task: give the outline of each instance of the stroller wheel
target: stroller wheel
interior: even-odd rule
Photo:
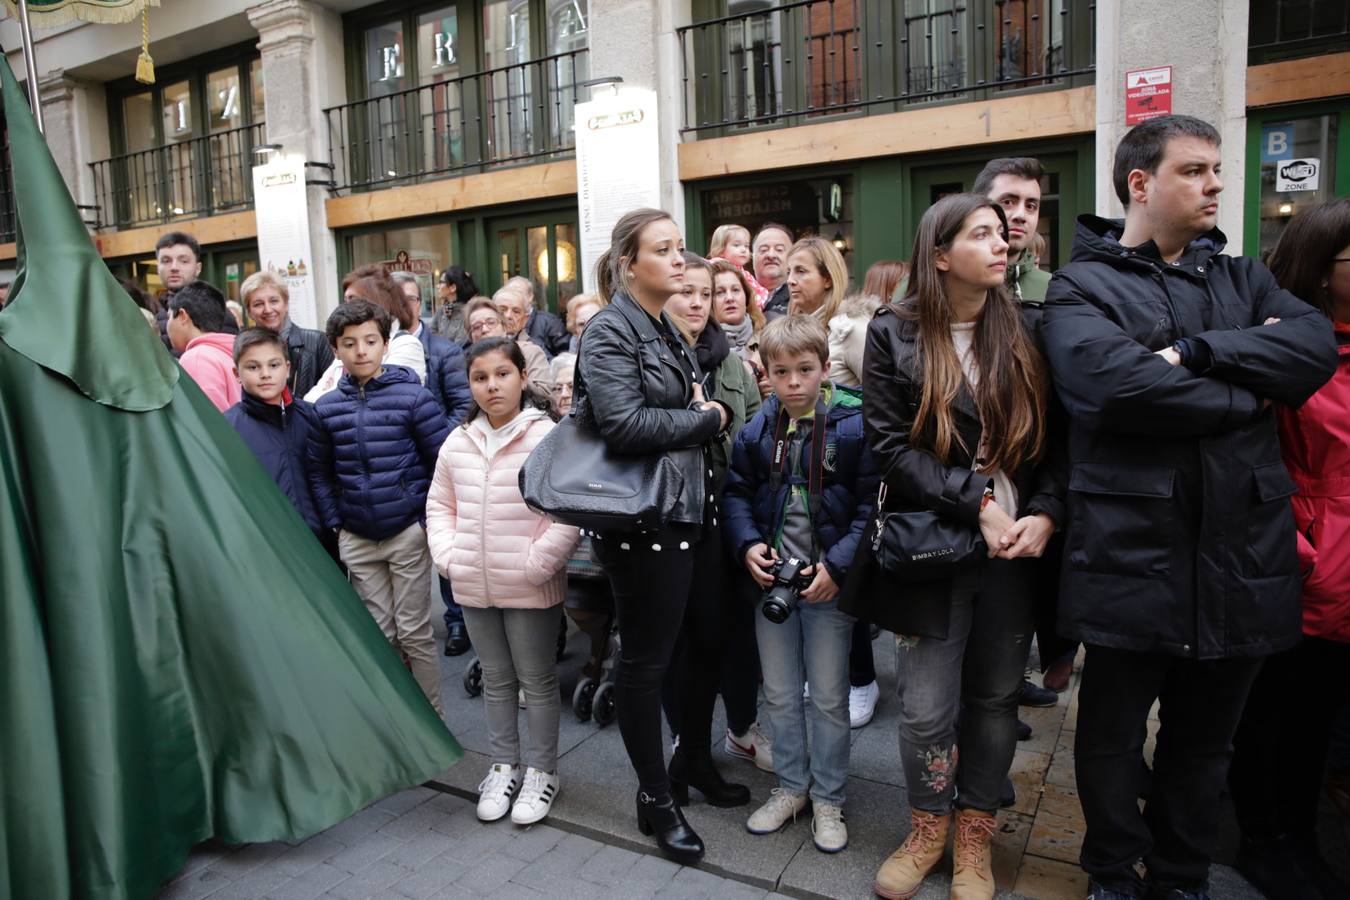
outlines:
[[[599,686],[598,682],[593,678],[585,676],[578,682],[572,698],[572,707],[579,722],[584,722],[592,718],[593,700]]]
[[[482,664],[478,657],[474,656],[470,661],[464,673],[462,685],[469,697],[478,697],[482,692]]]
[[[592,715],[598,726],[603,727],[613,722],[617,714],[614,695],[614,683],[605,681],[596,691],[592,703]]]

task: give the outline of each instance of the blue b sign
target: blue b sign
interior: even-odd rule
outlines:
[[[1294,136],[1294,122],[1289,122],[1267,124],[1263,126],[1261,138],[1260,159],[1261,163],[1270,163],[1292,158],[1294,154],[1293,148]]]

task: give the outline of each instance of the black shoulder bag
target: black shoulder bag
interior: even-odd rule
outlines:
[[[913,584],[949,580],[964,569],[987,557],[987,545],[979,529],[962,523],[954,517],[964,477],[960,471],[954,471],[947,477],[940,500],[947,513],[921,508],[886,512],[885,505],[887,493],[886,480],[882,480],[878,493],[877,512],[872,539],[872,548],[879,567],[896,582]]]
[[[579,397],[568,417],[551,430],[530,454],[519,473],[519,488],[527,505],[550,518],[594,532],[632,532],[657,530],[669,520],[684,487],[684,476],[677,462],[666,453],[631,455],[613,452],[600,434],[590,412],[589,397]],[[638,356],[639,380],[641,384],[641,360]]]

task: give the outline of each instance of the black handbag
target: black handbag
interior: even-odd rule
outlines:
[[[666,453],[628,455],[612,452],[585,413],[587,405],[584,399],[569,415],[547,434],[529,455],[519,474],[520,493],[529,507],[558,521],[594,532],[627,532],[656,530],[668,521],[683,490],[684,477],[678,462]]]
[[[979,530],[933,510],[921,508],[885,512],[886,485],[883,479],[878,495],[876,520],[873,525],[872,549],[879,567],[896,582],[915,584],[947,580],[988,556],[986,543]],[[945,484],[942,499],[954,510],[964,476],[954,472]]]

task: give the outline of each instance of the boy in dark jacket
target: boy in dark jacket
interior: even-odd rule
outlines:
[[[760,350],[774,393],[742,430],[734,445],[724,500],[729,548],[762,590],[799,564],[800,578],[790,591],[801,598],[788,612],[762,600],[756,622],[768,713],[773,733],[773,761],[782,787],[747,821],[747,829],[756,835],[776,832],[805,809],[809,792],[813,807],[813,838],[821,852],[838,852],[848,844],[842,816],[850,737],[848,660],[854,619],[837,609],[837,595],[871,513],[879,479],[864,438],[860,393],[825,380],[829,340],[823,325],[812,316],[792,315],[771,322],[761,335]],[[808,721],[801,690],[804,673],[816,713]],[[811,732],[811,756],[807,755],[807,727]]]
[[[275,332],[260,327],[245,330],[235,338],[233,350],[235,373],[242,387],[241,401],[225,411],[224,415],[310,528],[322,540],[324,531],[317,512],[306,473],[305,462],[314,414],[313,405],[292,397],[287,387],[291,372],[285,341]]]
[[[425,535],[425,504],[438,453],[449,432],[444,413],[410,368],[382,365],[392,321],[385,309],[362,299],[340,304],[329,317],[325,332],[345,370],[337,388],[315,403],[315,425],[309,447],[309,479],[323,527],[337,530],[339,550],[353,584],[389,641],[408,658],[412,673],[438,714],[443,714],[439,696],[439,668],[430,620],[430,577],[432,566]]]

